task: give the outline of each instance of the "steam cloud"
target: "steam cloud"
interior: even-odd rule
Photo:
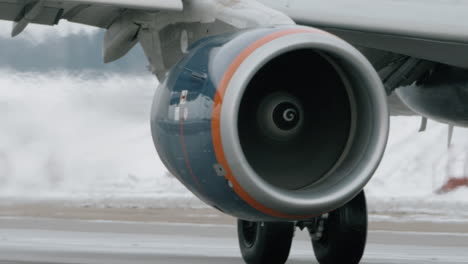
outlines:
[[[147,193],[153,195],[170,190],[177,192],[185,191],[173,178],[168,177],[165,169],[157,157],[151,138],[149,124],[149,115],[153,94],[158,84],[153,76],[129,76],[115,75],[93,76],[92,74],[78,73],[51,72],[47,74],[27,73],[19,73],[3,70],[0,75],[0,195],[14,197],[69,196],[108,195],[133,195],[143,196]]]
[[[134,70],[144,58],[140,55],[130,54],[129,59],[120,69],[130,69],[117,75],[115,67],[108,70],[84,63],[77,70],[69,65],[76,65],[78,58],[84,61],[94,60],[98,52],[76,51],[63,60],[58,59],[49,66],[38,54],[53,54],[55,47],[71,38],[81,39],[92,38],[94,44],[100,31],[91,27],[62,22],[59,27],[51,27],[30,25],[18,40],[38,49],[26,57],[23,64],[11,69],[18,56],[14,55],[9,62],[7,54],[3,54],[0,63],[0,198],[4,201],[8,199],[31,199],[92,200],[102,205],[114,201],[121,203],[123,199],[134,199],[130,206],[154,206],[156,201],[160,201],[159,206],[172,206],[180,201],[184,205],[202,205],[176,180],[170,176],[158,158],[152,142],[149,126],[149,114],[153,95],[157,85],[155,77],[142,70]],[[446,195],[435,195],[434,191],[441,186],[448,177],[466,177],[468,173],[468,129],[456,129],[453,148],[448,150],[446,146],[447,127],[430,121],[427,132],[418,133],[419,118],[392,118],[390,141],[383,162],[366,189],[371,213],[393,212],[446,214],[464,217],[468,217],[468,188],[461,188]],[[11,23],[0,21],[0,41],[10,37]],[[23,66],[37,63],[40,73]],[[56,46],[50,47],[48,43],[52,39],[56,40]],[[86,46],[82,49],[99,49],[99,46]],[[54,71],[57,65],[63,65],[62,70]]]

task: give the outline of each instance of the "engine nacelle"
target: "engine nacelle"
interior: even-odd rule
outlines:
[[[422,82],[409,86],[397,89],[397,94],[401,99],[410,109],[419,114],[426,117],[440,122],[462,127],[468,127],[468,72],[466,69],[456,68],[444,65],[438,68],[426,79]]]
[[[160,157],[170,171],[191,191],[208,204],[238,218],[259,221],[297,220],[311,218],[338,208],[357,195],[371,178],[383,155],[388,133],[388,110],[385,91],[378,75],[363,55],[350,45],[337,37],[316,29],[295,26],[263,28],[206,38],[193,45],[188,54],[173,68],[157,90],[152,112],[151,123],[153,138]]]

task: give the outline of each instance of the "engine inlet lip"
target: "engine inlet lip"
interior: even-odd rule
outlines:
[[[262,46],[249,56],[237,70],[227,88],[225,98],[231,98],[223,102],[221,113],[221,126],[223,147],[231,170],[241,186],[256,200],[263,204],[267,204],[273,209],[290,214],[319,214],[336,207],[337,204],[343,204],[353,197],[351,195],[361,190],[371,177],[382,157],[386,144],[388,133],[388,111],[385,91],[378,75],[374,72],[364,71],[373,68],[364,56],[347,43],[331,35],[324,33],[296,34],[282,37]],[[238,113],[243,94],[247,86],[258,70],[274,57],[298,49],[312,49],[328,53],[336,54],[347,63],[356,67],[369,87],[376,88],[365,91],[369,99],[368,104],[377,111],[369,114],[374,123],[370,124],[374,129],[374,136],[366,148],[365,156],[359,158],[369,160],[365,163],[360,163],[348,169],[346,173],[354,173],[358,175],[353,181],[338,182],[330,189],[317,192],[302,192],[286,190],[273,186],[261,178],[254,170],[244,156],[237,129]]]

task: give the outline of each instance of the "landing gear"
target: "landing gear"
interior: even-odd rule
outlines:
[[[364,192],[362,192],[347,204],[336,210],[316,219],[314,225],[308,227],[312,240],[313,247],[316,257],[320,264],[334,264],[338,263],[355,264],[359,263],[363,255],[365,248],[367,236],[367,210]]]
[[[238,220],[238,235],[240,248],[244,261],[248,264],[284,264],[288,259],[295,228],[295,223],[281,222],[253,222],[242,220]]]
[[[297,223],[277,222],[251,222],[242,220],[238,220],[238,235],[241,252],[245,262],[248,264],[284,264],[288,259],[295,228],[297,226],[302,229],[307,228],[311,236],[314,251],[317,259],[320,264],[355,264],[359,263],[364,253],[367,237],[367,227],[368,222],[366,200],[363,190],[359,195],[342,207],[329,213],[308,221],[302,221]]]

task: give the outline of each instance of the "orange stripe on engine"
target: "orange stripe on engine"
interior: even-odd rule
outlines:
[[[271,209],[257,201],[246,192],[239,183],[232,172],[226,158],[223,147],[221,135],[221,112],[224,95],[229,84],[234,75],[243,62],[254,52],[259,48],[276,39],[289,35],[303,33],[322,33],[322,31],[310,28],[301,28],[299,29],[288,29],[270,34],[255,42],[241,52],[238,56],[228,68],[223,77],[219,85],[215,96],[212,117],[212,134],[216,158],[226,171],[226,175],[225,178],[232,183],[234,192],[248,204],[257,210],[267,215],[285,219],[310,218],[314,216],[304,216],[290,215]]]

